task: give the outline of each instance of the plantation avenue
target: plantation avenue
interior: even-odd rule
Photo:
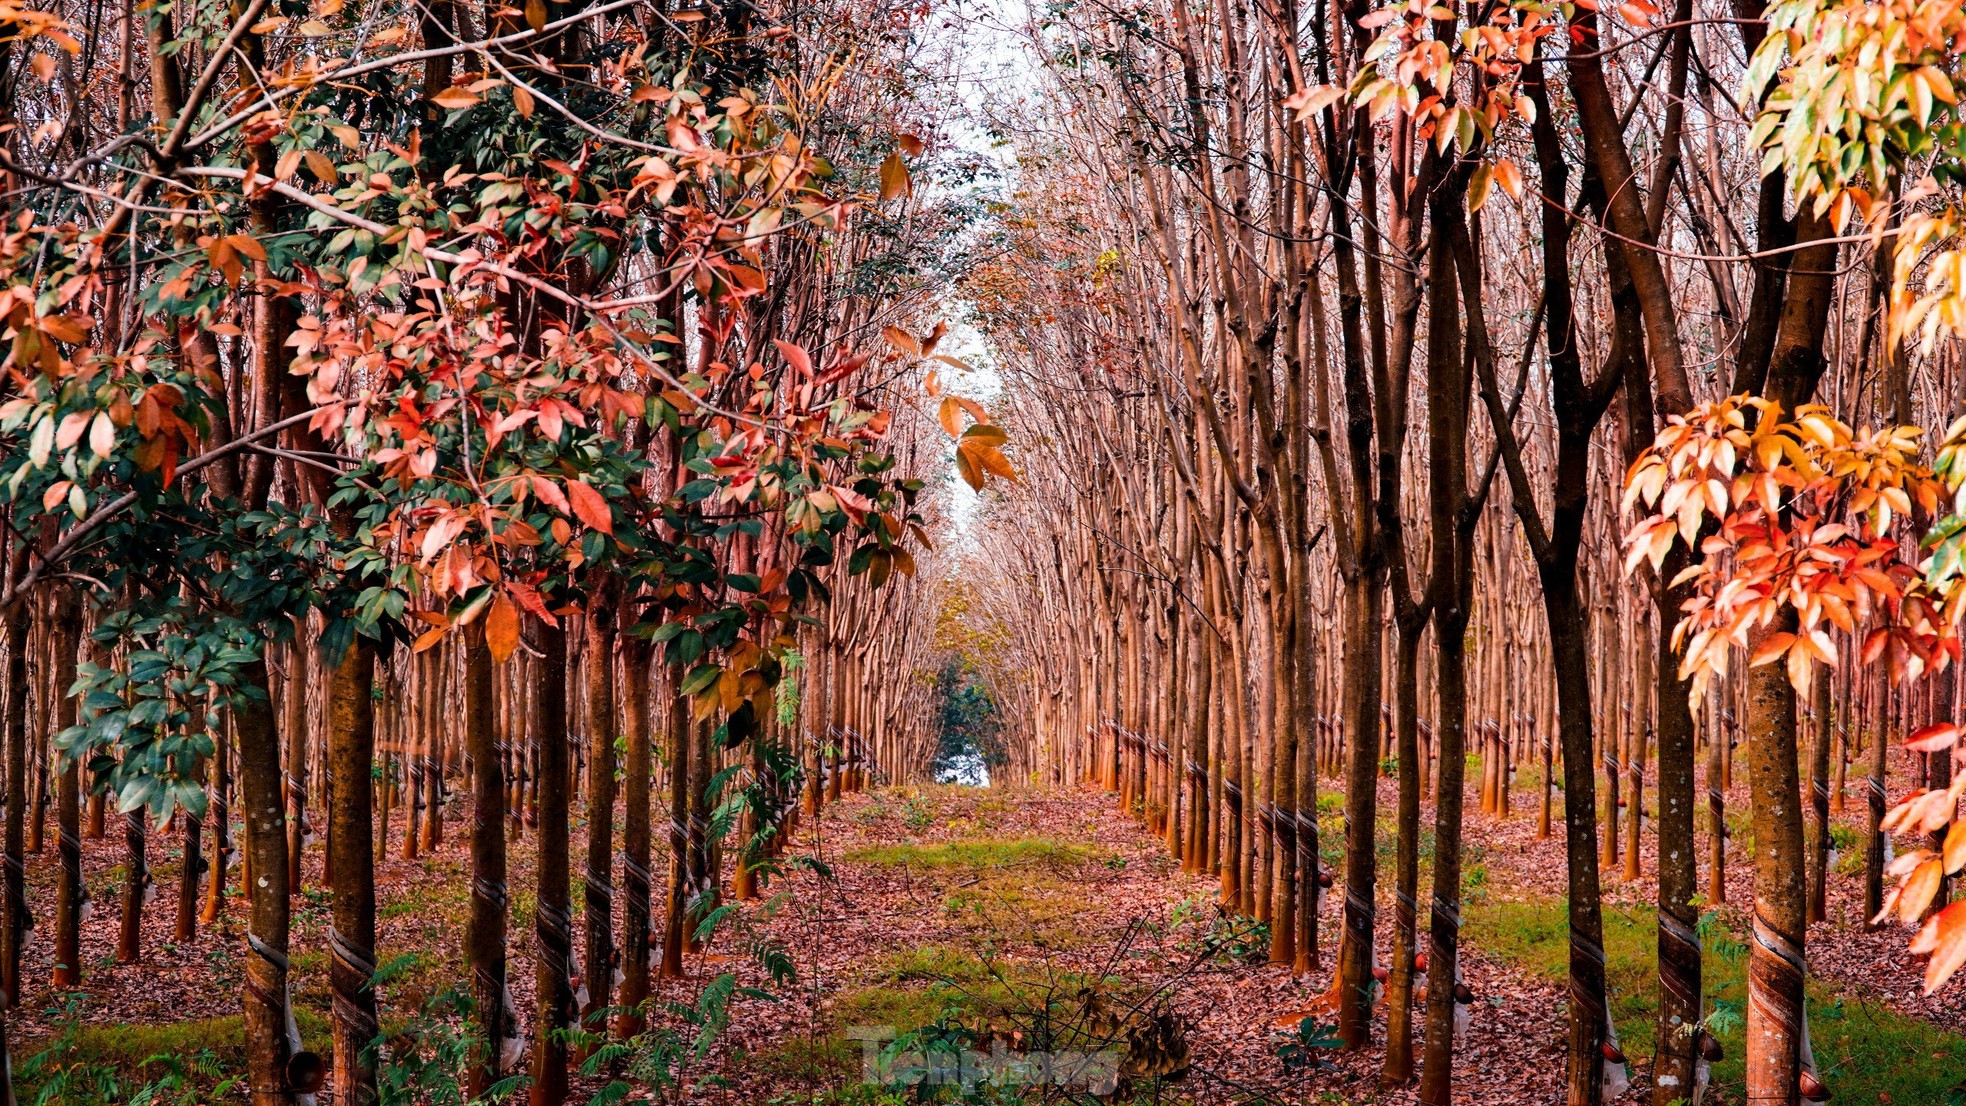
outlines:
[[[226,0],[0,0],[0,1104],[339,1106],[1193,1102],[1772,1106],[1966,1103],[1966,713],[1960,676],[1966,579],[1966,3],[1893,0],[1391,2],[1387,0]]]

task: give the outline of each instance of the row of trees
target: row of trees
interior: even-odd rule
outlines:
[[[1334,947],[1339,1034],[1353,1048],[1368,1043],[1375,954],[1389,968],[1385,1079],[1445,1105],[1454,1082],[1452,1004],[1427,1004],[1416,1050],[1415,951],[1424,951],[1429,994],[1449,994],[1456,979],[1468,754],[1481,753],[1483,807],[1507,809],[1514,765],[1539,767],[1541,825],[1566,839],[1570,936],[1568,1101],[1599,1102],[1607,1053],[1601,887],[1640,871],[1642,837],[1656,837],[1660,995],[1653,1101],[1682,1101],[1699,1076],[1702,896],[1752,893],[1747,1100],[1791,1103],[1818,1086],[1804,1051],[1805,922],[1821,915],[1831,796],[1867,776],[1870,913],[1913,924],[1935,988],[1966,958],[1966,906],[1946,904],[1945,882],[1966,863],[1952,729],[1957,649],[1956,449],[1945,436],[1850,426],[1943,426],[1957,409],[1952,17],[1904,5],[1622,6],[1286,4],[1154,0],[1124,8],[1052,10],[1027,26],[1046,94],[999,125],[1018,138],[1024,217],[1004,230],[1004,259],[965,278],[980,324],[1006,352],[1008,411],[1034,491],[995,506],[1007,562],[978,586],[1009,644],[992,679],[1041,689],[1011,725],[1041,777],[1114,789],[1191,869],[1220,873],[1224,903],[1269,923],[1272,961],[1309,971]],[[1752,889],[1724,888],[1724,805],[1744,782],[1756,846]],[[1318,840],[1318,769],[1342,777],[1343,849]],[[1313,887],[1329,878],[1342,894],[1340,933],[1322,935]],[[1383,812],[1398,835],[1389,896],[1375,857]],[[1431,888],[1418,884],[1425,800],[1433,802]],[[1381,772],[1397,775],[1397,810],[1378,809]]]
[[[973,403],[938,421],[917,398],[924,342],[899,326],[922,306],[968,215],[915,185],[933,125],[913,34],[926,14],[910,6],[609,3],[294,5],[0,7],[0,152],[10,207],[0,242],[0,301],[10,343],[0,415],[0,497],[5,513],[5,871],[0,984],[19,1003],[25,943],[51,940],[57,989],[82,984],[82,838],[113,810],[125,818],[121,956],[143,956],[145,872],[160,832],[183,845],[177,940],[216,920],[235,886],[246,899],[246,1082],[256,1103],[290,1102],[320,1074],[293,1032],[291,923],[306,853],[320,848],[333,919],[329,948],[335,1100],[373,1102],[379,1065],[374,860],[390,840],[408,856],[442,843],[447,788],[467,793],[471,891],[467,948],[473,1094],[511,1077],[528,1038],[531,1101],[564,1101],[577,1031],[633,1038],[646,1027],[650,972],[675,975],[718,917],[723,890],[755,896],[797,814],[929,754],[896,719],[922,703],[876,701],[866,669],[912,657],[883,621],[905,607],[921,538],[943,495],[944,426],[1004,476],[1003,435]],[[508,840],[535,837],[534,1011],[515,1011],[507,985]],[[30,904],[22,877],[53,805],[57,900]]]

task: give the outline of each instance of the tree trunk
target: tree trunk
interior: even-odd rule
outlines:
[[[4,920],[0,920],[0,990],[4,990],[4,1007],[19,1006],[23,990],[20,977],[22,954],[30,919],[25,887],[25,842],[28,760],[28,713],[30,682],[28,667],[29,604],[23,600],[7,613],[5,704],[0,713],[0,726],[4,726],[5,784],[4,872]]]
[[[1870,921],[1882,912],[1884,870],[1886,865],[1885,853],[1889,846],[1888,837],[1880,827],[1887,811],[1886,786],[1889,740],[1888,688],[1879,688],[1870,741],[1870,761],[1866,787],[1867,809],[1867,839],[1864,916],[1866,928],[1872,928]]]
[[[1754,843],[1755,889],[1753,933],[1748,971],[1746,1098],[1753,1103],[1792,1106],[1797,1102],[1803,1017],[1805,907],[1801,797],[1797,776],[1796,694],[1783,664],[1767,664],[1751,669],[1748,676],[1749,716],[1748,751]],[[1795,631],[1795,614],[1785,609],[1751,639],[1750,650],[1757,649],[1768,634]]]
[[[1422,618],[1398,625],[1394,693],[1394,737],[1399,769],[1395,889],[1395,928],[1387,998],[1387,1048],[1381,1083],[1388,1086],[1403,1085],[1413,1079],[1412,1007],[1417,929],[1418,839],[1421,817],[1421,789],[1417,729],[1419,647],[1426,623]]]
[[[507,1005],[506,919],[508,907],[503,771],[500,757],[498,721],[510,732],[511,718],[495,718],[493,697],[494,669],[482,619],[466,630],[465,646],[464,720],[466,748],[471,763],[472,815],[470,839],[472,887],[465,945],[472,976],[472,996],[486,1051],[485,1062],[467,1071],[466,1090],[475,1098],[504,1076],[502,1053],[504,1040],[517,1035]]]
[[[303,643],[308,639],[308,620],[304,617],[296,620],[294,643],[288,651],[288,671],[284,682],[283,711],[287,764],[283,784],[287,809],[286,824],[287,846],[286,850],[287,884],[290,895],[299,895],[302,887],[304,846],[310,831],[307,818],[307,753],[311,714],[307,701],[312,673],[316,668],[312,649]]]
[[[240,794],[245,817],[245,846],[250,859],[248,948],[243,995],[247,1077],[253,1106],[282,1106],[294,1100],[286,1078],[289,1058],[298,1045],[289,1035],[288,948],[291,906],[288,889],[287,840],[279,741],[265,689],[270,685],[264,655],[247,666],[240,681],[248,698],[234,714],[234,733],[238,746]]]
[[[573,995],[569,985],[571,946],[569,907],[567,674],[565,630],[559,626],[541,625],[538,629],[538,681],[535,694],[539,720],[537,771],[538,849],[535,920],[537,1008],[534,1027],[530,1106],[562,1106],[568,1091],[567,1050],[561,1034],[569,1024]]]
[[[372,690],[376,649],[368,640],[357,635],[331,673],[329,690],[329,849],[333,925],[329,940],[336,1106],[369,1106],[378,1101],[374,1049],[379,1031],[375,991],[375,898],[371,776],[374,739]]]
[[[133,963],[141,958],[142,918],[146,884],[149,880],[145,810],[140,808],[124,815],[126,855],[116,960],[121,963]],[[189,844],[185,851],[184,867],[195,874],[200,854]],[[195,896],[187,901],[195,907]]]
[[[58,845],[57,909],[52,984],[58,989],[79,987],[82,979],[80,940],[80,924],[87,893],[83,881],[80,830],[80,780],[78,763],[64,758],[55,775]],[[76,722],[76,702],[68,692],[76,677],[81,606],[71,590],[63,588],[50,628],[54,643],[54,656],[48,756],[55,756],[51,738]]]
[[[1826,921],[1828,858],[1830,843],[1829,770],[1832,741],[1832,708],[1829,671],[1819,672],[1812,690],[1812,739],[1809,752],[1810,766],[1809,800],[1813,815],[1807,847],[1806,921],[1812,923]]]
[[[1708,737],[1707,788],[1709,823],[1709,883],[1707,895],[1709,905],[1716,906],[1726,904],[1726,833],[1723,759],[1727,743],[1731,739],[1732,719],[1720,717],[1720,712],[1715,711],[1717,723]]]
[[[224,737],[218,742],[214,762],[208,816],[212,829],[208,866],[210,878],[199,920],[205,925],[216,925],[220,920],[233,845],[230,821],[230,797],[233,786],[232,747],[237,737]]]
[[[645,1020],[640,1007],[649,996],[650,942],[650,870],[651,837],[650,812],[652,766],[648,717],[651,651],[645,639],[631,635],[621,639],[624,679],[621,713],[625,731],[623,852],[622,859],[623,909],[621,1009],[615,1032],[625,1040],[641,1032]]]
[[[605,1016],[610,1004],[614,966],[612,861],[615,778],[613,676],[615,654],[614,611],[607,585],[594,581],[585,618],[585,644],[582,660],[586,685],[587,765],[587,850],[583,875],[584,937],[583,975],[589,998],[581,1013],[583,1030],[605,1033]]]
[[[1570,1106],[1600,1106],[1603,1075],[1602,1047],[1606,1037],[1605,958],[1602,942],[1602,912],[1597,850],[1595,779],[1589,678],[1590,656],[1586,610],[1576,595],[1576,566],[1573,552],[1570,565],[1555,564],[1543,576],[1558,693],[1559,724],[1563,753],[1569,917],[1569,1029],[1566,1103]]]
[[[1654,1106],[1667,1106],[1676,1100],[1690,1100],[1698,1061],[1696,1028],[1702,1020],[1702,947],[1697,931],[1699,916],[1695,828],[1695,737],[1686,683],[1678,677],[1678,659],[1671,645],[1671,621],[1686,597],[1683,587],[1659,589],[1654,601],[1660,624],[1653,667],[1658,709],[1659,778],[1657,939],[1660,991],[1653,1084]],[[1662,581],[1674,580],[1686,562],[1686,553],[1676,547],[1659,572]]]
[[[1346,1048],[1364,1048],[1369,1042],[1375,921],[1377,740],[1379,713],[1383,586],[1377,574],[1345,578],[1343,587],[1345,607],[1345,728],[1349,754],[1346,779],[1346,836],[1344,928],[1340,954],[1340,1035]]]
[[[665,978],[682,978],[683,972],[685,910],[689,895],[689,838],[687,829],[692,755],[691,725],[687,698],[675,692],[679,670],[672,669],[668,687],[666,736],[669,749],[670,820],[669,831],[670,859],[663,948],[660,975]],[[838,775],[836,770],[828,775],[829,786],[837,786]]]
[[[1431,200],[1433,223],[1429,259],[1429,326],[1426,350],[1430,551],[1433,562],[1429,590],[1435,642],[1436,734],[1440,759],[1437,796],[1425,1038],[1419,1100],[1424,1106],[1450,1106],[1452,1089],[1461,879],[1466,727],[1466,639],[1472,593],[1471,508],[1467,488],[1467,430],[1470,381],[1458,321],[1463,303],[1471,316],[1481,311],[1477,285],[1457,283],[1452,233],[1459,228],[1464,177],[1457,174]],[[1368,851],[1374,843],[1369,831],[1361,841]]]

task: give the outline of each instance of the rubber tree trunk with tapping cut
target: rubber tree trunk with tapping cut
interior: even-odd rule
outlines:
[[[1380,643],[1383,608],[1381,572],[1346,577],[1343,584],[1345,643],[1343,709],[1347,742],[1344,930],[1340,952],[1340,1036],[1347,1048],[1361,1048],[1369,1043],[1375,920],[1377,744],[1380,689]]]
[[[652,649],[646,638],[631,634],[619,637],[624,674],[621,709],[625,742],[623,798],[625,808],[622,851],[623,934],[621,939],[623,976],[619,998],[621,1010],[616,1025],[617,1035],[627,1040],[640,1032],[645,1021],[640,1007],[649,996],[651,899],[650,855],[651,851],[650,811],[652,766],[648,715]]]
[[[1794,1104],[1798,1099],[1804,977],[1803,948],[1805,909],[1801,797],[1795,772],[1797,767],[1796,696],[1784,665],[1768,664],[1751,669],[1748,678],[1748,753],[1755,863],[1755,913],[1749,963],[1749,996],[1746,1016],[1748,1100],[1755,1103]],[[1794,632],[1796,616],[1784,610],[1752,641],[1757,647],[1768,633]]]
[[[141,958],[142,915],[145,884],[149,878],[145,810],[140,809],[123,815],[125,834],[125,863],[117,951],[117,960],[121,963],[133,963]],[[188,840],[183,864],[186,870],[195,872],[200,859],[199,851]],[[197,823],[193,820],[187,827],[188,833]],[[187,902],[195,909],[195,896]]]
[[[464,720],[466,749],[471,763],[472,817],[470,828],[472,887],[466,935],[466,952],[472,975],[471,990],[479,1028],[486,1049],[485,1062],[467,1071],[467,1091],[475,1098],[503,1076],[501,1050],[503,1041],[516,1033],[507,1006],[506,915],[508,907],[503,770],[497,731],[494,716],[493,688],[495,675],[482,617],[467,629],[465,639]]]
[[[587,848],[583,875],[584,937],[583,972],[589,998],[581,1013],[583,1028],[591,1032],[605,1032],[605,1015],[610,1005],[614,964],[612,859],[615,785],[614,729],[615,587],[609,583],[613,574],[590,583],[582,661],[587,703]]]
[[[660,975],[665,978],[680,978],[683,974],[685,912],[689,895],[688,834],[689,783],[692,759],[688,700],[675,691],[680,671],[672,668],[667,682],[666,739],[670,752],[669,779],[670,818],[669,823],[669,876],[665,909],[665,924]],[[819,787],[821,781],[815,780],[812,786]]]
[[[1669,586],[1688,562],[1687,551],[1675,546],[1649,584],[1661,628],[1649,667],[1655,686],[1659,774],[1657,945],[1660,999],[1655,1031],[1654,1100],[1661,1106],[1684,1099],[1695,1080],[1697,1031],[1702,1015],[1702,950],[1698,933],[1698,873],[1695,835],[1695,739],[1687,682],[1679,677],[1679,659],[1672,646],[1671,627],[1688,595],[1687,585]],[[1653,439],[1655,402],[1650,378],[1644,373],[1642,310],[1623,254],[1606,254],[1607,281],[1615,319],[1606,365],[1607,379],[1623,378],[1623,461],[1628,466]],[[1595,170],[1586,173],[1586,200],[1598,211],[1605,207]],[[1639,770],[1632,769],[1632,803],[1639,802]],[[1572,1096],[1584,1093],[1580,1079],[1573,1078]],[[1574,1033],[1573,1044],[1586,1048],[1585,1035]],[[1582,1076],[1573,1057],[1573,1077]]]
[[[1451,1097],[1460,900],[1466,710],[1466,639],[1472,583],[1472,553],[1463,519],[1470,506],[1467,490],[1467,433],[1470,381],[1457,322],[1463,316],[1451,231],[1460,217],[1459,196],[1467,177],[1459,171],[1450,173],[1432,205],[1432,240],[1429,251],[1429,323],[1426,349],[1430,551],[1433,564],[1429,593],[1435,641],[1436,735],[1439,753],[1433,879],[1429,927],[1428,994],[1419,1101],[1427,1106],[1448,1106]],[[1479,309],[1471,295],[1466,301],[1469,313]]]
[[[1806,968],[1803,957],[1807,913],[1802,798],[1800,790],[1797,694],[1783,664],[1766,664],[1750,670],[1747,699],[1751,818],[1754,836],[1755,901],[1746,1020],[1746,1091],[1749,1102],[1782,1104],[1798,1102]],[[1812,398],[1825,363],[1820,353],[1833,293],[1837,251],[1827,224],[1806,215],[1797,221],[1797,241],[1805,244],[1796,252],[1768,369],[1765,394],[1787,413]],[[1758,648],[1769,634],[1796,631],[1797,617],[1786,608],[1750,639],[1750,650]],[[1814,679],[1829,678],[1819,669]]]
[[[1826,920],[1826,900],[1830,830],[1830,801],[1828,781],[1833,731],[1833,709],[1829,673],[1820,673],[1812,689],[1811,707],[1812,739],[1809,748],[1809,801],[1812,814],[1807,845],[1806,921],[1811,924]]]
[[[537,759],[538,856],[535,919],[536,963],[536,1014],[533,1027],[531,1106],[560,1106],[566,1099],[568,1086],[567,1051],[562,1032],[568,1027],[574,997],[570,987],[571,935],[569,909],[567,675],[565,630],[558,626],[537,626],[538,678],[534,693],[541,726]]]
[[[80,791],[79,764],[53,750],[52,737],[76,722],[76,702],[68,693],[76,677],[81,604],[72,589],[63,588],[58,596],[50,629],[54,644],[52,695],[49,755],[60,758],[55,779],[58,847],[57,899],[52,984],[58,989],[79,987],[82,978],[80,940],[81,915],[86,893],[83,881],[80,830]]]
[[[239,783],[251,877],[248,887],[249,913],[244,991],[247,1074],[254,1106],[277,1106],[294,1100],[287,1083],[287,1066],[294,1044],[289,1037],[288,947],[291,910],[287,884],[287,841],[279,742],[269,701],[263,694],[248,697],[234,713],[234,734],[239,754]],[[241,684],[254,690],[269,687],[267,667],[262,657],[246,667]]]
[[[193,818],[190,811],[181,811],[185,820],[185,860],[177,873],[177,923],[171,932],[172,941],[195,941],[199,935],[199,885],[206,874],[212,878],[215,891],[226,881],[226,801],[223,794],[226,781],[226,742],[221,734],[212,745],[211,766],[197,765],[197,774],[212,778],[204,800],[205,817]],[[212,842],[207,854],[201,834],[207,820],[212,824]],[[208,909],[216,914],[217,893],[208,897]]]
[[[1692,400],[1677,327],[1677,308],[1655,242],[1668,181],[1655,176],[1647,209],[1603,71],[1596,13],[1583,11],[1573,22],[1568,67],[1588,156],[1599,186],[1591,205],[1619,237],[1618,252],[1643,331],[1644,352],[1660,418],[1689,412]],[[1697,941],[1686,941],[1681,872],[1661,883],[1661,946],[1673,950],[1661,959],[1662,971],[1679,973],[1665,987],[1661,1024],[1683,1013],[1689,1002],[1697,1014],[1697,980],[1688,980],[1684,971],[1697,955]],[[1573,1023],[1569,1100],[1572,1106],[1596,1106],[1602,1061],[1588,1035]],[[1666,1033],[1662,1045],[1669,1057],[1662,1073],[1679,1079],[1690,1065],[1691,1033]],[[1679,667],[1675,661],[1657,665],[1663,725],[1677,725],[1674,698],[1681,695],[1669,678]],[[1655,589],[1662,638],[1667,640],[1680,612],[1673,588]],[[1581,957],[1602,963],[1601,944],[1577,950],[1573,933],[1573,967]],[[1676,155],[1677,134],[1670,134],[1660,166],[1668,171]],[[1684,739],[1662,734],[1662,745],[1670,740],[1678,757]],[[1573,1021],[1585,999],[1573,994]],[[1684,864],[1692,864],[1690,849],[1682,851]],[[1691,798],[1680,804],[1690,818]],[[1673,835],[1686,827],[1676,820]],[[1676,57],[1676,74],[1685,71]],[[1665,1088],[1677,1096],[1684,1088]],[[1683,51],[1683,33],[1675,42]]]
[[[1395,884],[1395,929],[1387,993],[1387,1049],[1381,1081],[1388,1086],[1403,1085],[1412,1079],[1414,1067],[1412,1022],[1417,930],[1418,840],[1421,815],[1421,783],[1419,774],[1417,725],[1419,648],[1430,614],[1416,609],[1417,618],[1400,618],[1396,623],[1394,694],[1394,745],[1399,768]]]
[[[29,689],[28,652],[29,604],[20,600],[6,613],[6,671],[4,711],[0,711],[0,727],[4,727],[5,787],[4,870],[4,914],[0,914],[0,990],[4,990],[4,1006],[18,1006],[22,992],[20,970],[29,917],[25,893],[25,813],[27,802],[27,716]]]
[[[306,754],[311,727],[307,698],[311,673],[318,669],[313,647],[305,643],[308,636],[308,621],[304,616],[295,620],[295,643],[289,651],[283,710],[286,763],[283,784],[286,807],[286,848],[287,882],[290,896],[299,895],[302,887],[304,846],[310,829],[307,817]]]
[[[330,671],[328,751],[332,928],[329,936],[330,986],[332,998],[333,1058],[337,1106],[370,1106],[378,1100],[374,1048],[379,1031],[375,990],[375,898],[371,776],[374,741],[373,685],[375,648],[367,639],[357,635]]]

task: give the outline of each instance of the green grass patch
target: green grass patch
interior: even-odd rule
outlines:
[[[243,1078],[245,1065],[243,1018],[234,1015],[159,1025],[116,1025],[72,1024],[54,1039],[17,1046],[15,1068],[17,1097],[26,1104],[43,1099],[72,1105],[125,1102],[147,1087],[159,1103],[209,1101],[226,1081]],[[306,1048],[326,1053],[332,1032],[325,1016],[296,1006],[295,1015]]]
[[[881,846],[850,851],[844,856],[845,861],[882,866],[933,869],[1029,867],[1041,866],[1068,867],[1102,858],[1101,850],[1037,838],[983,839],[930,844],[908,844]]]
[[[965,1026],[975,1032],[1017,1029],[1061,1048],[1111,1044],[1104,1037],[1095,1043],[1092,1032],[1114,1033],[1109,1018],[1130,1012],[1138,996],[1121,982],[1029,964],[1007,962],[948,945],[929,945],[892,954],[875,966],[871,984],[842,993],[833,1002],[821,1035],[780,1041],[746,1060],[757,1070],[770,1073],[777,1085],[800,1089],[799,1101],[836,1103],[886,1100],[861,1097],[877,1089],[860,1083],[862,1043],[848,1034],[860,1026],[904,1034],[939,1024]]]
[[[468,906],[471,892],[468,876],[433,874],[434,878],[417,882],[402,897],[380,904],[375,912],[378,921],[421,916],[431,921],[453,921],[461,923],[466,917],[461,908]],[[584,887],[577,884],[571,897],[577,901],[584,901]]]
[[[899,983],[915,981],[973,983],[989,978],[992,972],[987,962],[976,956],[947,945],[926,945],[892,955],[882,966],[883,979]]]
[[[1966,1100],[1966,1037],[1867,1001],[1846,1000],[1826,984],[1812,980],[1809,991],[1811,1041],[1821,1074],[1839,1101],[1949,1104]],[[1611,1012],[1625,1053],[1636,1059],[1652,1057],[1657,1014],[1656,915],[1651,906],[1606,909],[1603,929]],[[1559,899],[1525,902],[1471,901],[1467,907],[1465,933],[1472,946],[1554,982],[1568,979],[1568,928],[1566,904]],[[1703,989],[1713,1031],[1727,1054],[1713,1072],[1714,1102],[1736,1104],[1742,1098],[1747,951],[1741,937],[1710,917],[1704,925]]]

